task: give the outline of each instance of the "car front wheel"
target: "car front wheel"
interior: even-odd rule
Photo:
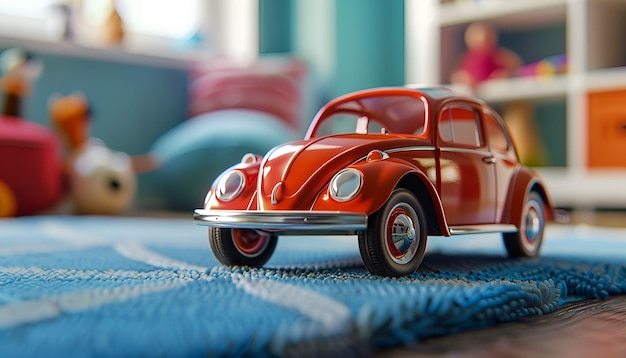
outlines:
[[[278,237],[275,235],[264,233],[249,229],[233,229],[209,227],[208,233],[210,245],[214,254],[220,263],[229,266],[242,266],[261,267],[270,259],[275,249]]]
[[[509,256],[514,257],[536,257],[539,253],[543,240],[546,218],[544,210],[544,202],[541,196],[537,192],[533,191],[529,193],[524,205],[522,215],[521,225],[516,233],[507,233],[503,234],[504,243]]]
[[[359,233],[359,244],[360,252],[366,267],[373,274],[385,276],[406,276],[414,272],[420,265],[424,256],[427,238],[426,224],[423,210],[419,202],[412,193],[404,189],[396,189],[385,205],[378,211],[369,217],[367,230]]]

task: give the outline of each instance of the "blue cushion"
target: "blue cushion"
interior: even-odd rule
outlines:
[[[162,136],[154,144],[151,151],[162,164],[154,173],[160,193],[165,200],[167,209],[192,211],[202,205],[205,195],[214,179],[227,168],[239,162],[245,153],[254,153],[263,155],[276,145],[295,139],[299,136],[277,118],[262,112],[248,110],[228,109],[203,114],[185,121]]]

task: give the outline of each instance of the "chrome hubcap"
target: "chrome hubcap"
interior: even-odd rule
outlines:
[[[539,203],[535,201],[530,201],[527,205],[524,226],[524,232],[526,240],[525,239],[524,244],[527,248],[532,250],[539,241],[539,236],[541,233],[543,228],[542,217],[542,210]]]
[[[419,241],[417,237],[417,230],[419,230],[419,224],[416,219],[415,211],[408,204],[400,203],[391,210],[386,222],[386,248],[392,260],[396,263],[401,264],[405,264],[411,261],[416,254]]]

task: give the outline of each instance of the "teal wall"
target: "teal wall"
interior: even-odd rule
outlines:
[[[329,26],[334,29],[333,38],[327,39],[326,44],[315,44],[315,51],[321,51],[333,59],[332,73],[318,74],[331,80],[325,84],[329,98],[359,89],[380,86],[403,85],[405,81],[404,64],[404,0],[348,0],[332,1],[331,7],[321,6],[322,12],[299,12],[295,10],[305,2],[319,0],[260,0],[259,7],[259,35],[260,53],[291,53],[308,62],[315,71],[315,58],[307,58],[306,54],[298,53],[298,48],[308,47],[306,44],[298,44],[294,41],[322,41],[317,35]],[[319,27],[319,31],[314,28],[302,29],[299,25],[306,21],[308,27]],[[299,36],[294,32],[301,30],[310,35]]]
[[[404,70],[404,0],[342,0],[336,2],[336,70],[331,93],[337,95],[356,90],[370,87],[396,85],[403,85],[405,81]]]
[[[270,53],[287,53],[292,51],[293,31],[292,24],[294,19],[292,14],[293,0],[259,0],[259,51],[261,54]]]
[[[27,98],[23,106],[24,116],[29,120],[48,125],[48,97],[56,92],[66,95],[74,91],[81,91],[86,95],[93,108],[92,136],[102,138],[112,149],[134,154],[146,153],[157,138],[186,117],[187,73],[182,70],[101,61],[81,58],[35,53],[36,57],[42,60],[44,71],[35,83],[32,95]]]

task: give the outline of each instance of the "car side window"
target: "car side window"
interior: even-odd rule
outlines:
[[[449,143],[456,144],[473,148],[477,148],[482,146],[482,142],[478,122],[478,113],[472,108],[468,106],[450,106],[443,110],[440,117],[438,128],[440,138],[444,141]]]
[[[502,127],[492,115],[488,113],[484,113],[483,116],[489,144],[491,149],[506,153],[509,151],[509,143]]]

